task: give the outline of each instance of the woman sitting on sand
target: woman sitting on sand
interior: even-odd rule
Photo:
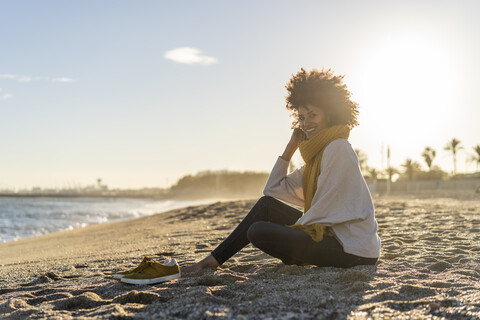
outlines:
[[[343,76],[335,76],[331,70],[313,70],[309,72],[303,69],[292,77],[286,87],[288,91],[287,108],[292,111],[295,120],[293,124],[294,130],[285,150],[275,163],[264,189],[264,194],[234,231],[208,256],[201,261],[181,269],[183,273],[192,273],[207,268],[217,268],[249,243],[286,264],[344,267],[375,264],[379,256],[380,244],[372,199],[359,167],[358,159],[348,140],[350,129],[357,125],[358,105],[350,99],[350,93],[343,81]],[[287,176],[287,170],[292,156],[298,147],[306,164]],[[280,200],[305,208],[302,212],[278,200]]]

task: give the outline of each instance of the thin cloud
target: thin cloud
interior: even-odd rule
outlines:
[[[202,55],[202,52],[198,49],[190,47],[182,47],[167,51],[164,55],[164,58],[178,63],[187,64],[198,64],[207,65],[216,63],[218,58]]]
[[[12,98],[13,96],[12,94],[4,93],[2,93],[3,89],[1,87],[0,89],[0,100],[4,100]]]
[[[19,82],[23,82],[44,81],[59,82],[64,83],[73,82],[73,78],[63,77],[59,77],[53,78],[49,77],[27,76],[23,75],[7,74],[0,74],[0,79],[13,80]]]
[[[0,78],[3,79],[15,79],[16,76],[12,74],[0,74]]]
[[[42,80],[38,77],[22,76],[17,76],[17,77],[13,79],[16,80],[19,82],[29,82]]]
[[[73,79],[65,77],[60,77],[58,78],[53,78],[52,81],[55,82],[61,82],[66,83],[73,82]]]

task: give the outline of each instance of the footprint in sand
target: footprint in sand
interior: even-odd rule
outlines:
[[[433,289],[426,287],[425,287],[418,285],[413,285],[405,284],[400,287],[399,292],[402,295],[406,297],[414,297],[417,299],[436,295],[436,291]]]
[[[451,268],[452,266],[451,264],[445,261],[439,261],[435,263],[428,266],[428,270],[440,272],[445,270],[446,269]]]
[[[175,252],[169,251],[164,251],[166,252],[161,252],[154,254],[159,257],[166,256],[174,256],[176,255]]]
[[[104,300],[96,294],[92,292],[84,292],[78,296],[70,297],[58,300],[52,302],[56,310],[70,310],[87,309],[91,309],[111,302],[107,300]]]
[[[0,315],[3,314],[10,313],[20,309],[24,309],[29,308],[29,306],[25,300],[16,298],[13,298],[0,304]]]
[[[165,297],[153,292],[141,292],[134,290],[127,293],[118,296],[113,299],[112,302],[122,304],[132,303],[143,304],[150,304],[156,301],[167,302],[171,297]]]
[[[399,287],[401,288],[396,288],[396,290],[388,289],[372,295],[368,297],[368,302],[379,302],[391,300],[398,301],[404,301],[415,300],[436,295],[436,291],[433,289],[425,287],[412,285],[403,285]]]
[[[30,305],[34,306],[43,302],[47,302],[51,301],[64,299],[73,297],[71,293],[66,292],[63,292],[59,293],[54,293],[49,295],[36,297],[37,298],[28,299],[27,302]]]
[[[238,281],[244,281],[249,279],[245,277],[240,275],[236,275],[229,273],[218,273],[214,275],[206,275],[197,279],[196,284],[200,286],[219,286],[226,285],[234,283]]]
[[[53,272],[49,272],[28,283],[20,284],[21,286],[25,287],[32,286],[40,284],[48,283],[54,281],[60,280],[62,278]]]
[[[259,267],[251,264],[242,264],[244,265],[239,265],[230,267],[229,269],[232,271],[240,273],[251,273]]]

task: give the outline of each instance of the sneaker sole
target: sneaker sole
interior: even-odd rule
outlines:
[[[123,277],[119,279],[122,282],[132,284],[154,284],[163,282],[171,280],[180,278],[180,272],[176,274],[170,275],[156,278],[148,279],[132,279]]]
[[[115,274],[114,273],[113,278],[118,279],[120,279],[124,277],[126,275],[120,274]]]

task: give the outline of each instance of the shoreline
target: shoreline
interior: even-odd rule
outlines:
[[[194,277],[183,278],[155,285],[128,285],[112,279],[112,273],[137,265],[146,254],[159,261],[167,257],[175,257],[182,266],[195,262],[204,257],[223,240],[254,204],[255,200],[220,202],[174,210],[131,220],[101,224],[0,244],[0,317],[23,319],[28,317],[55,319],[80,317],[85,319],[108,318],[137,318],[182,319],[215,318],[219,319],[298,318],[345,318],[356,319],[406,317],[422,319],[443,318],[469,319],[480,316],[480,252],[480,200],[465,201],[448,198],[413,199],[409,197],[375,198],[379,233],[382,240],[382,252],[377,266],[359,266],[347,269],[306,266],[288,266],[249,245],[217,269],[206,271]]]
[[[0,230],[4,230],[0,236],[0,244],[62,231],[72,230],[91,225],[130,220],[136,218],[165,212],[186,207],[206,204],[228,200],[224,199],[182,200],[178,199],[150,199],[128,198],[54,197],[41,197],[0,198],[0,207],[6,206],[0,214]]]

